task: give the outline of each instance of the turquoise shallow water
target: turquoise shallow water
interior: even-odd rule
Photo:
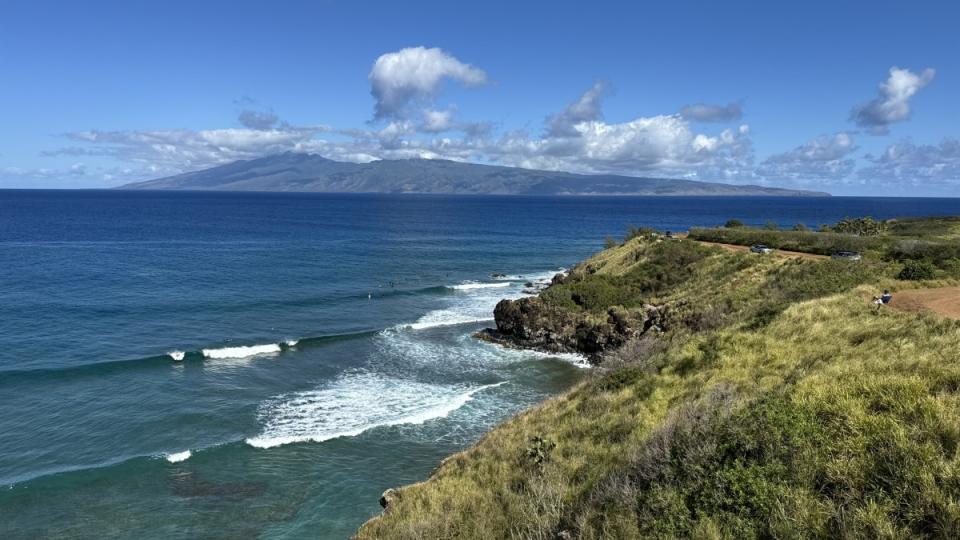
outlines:
[[[678,230],[737,217],[749,223],[818,224],[849,216],[960,214],[958,199],[859,199],[541,198],[171,193],[0,191],[0,524],[0,538],[74,537],[185,538],[345,538],[378,510],[377,497],[387,487],[422,480],[443,457],[474,442],[488,428],[521,409],[569,387],[585,374],[574,359],[506,350],[472,340],[469,334],[488,324],[498,299],[523,296],[526,281],[547,278],[600,248],[604,235],[620,235],[628,222]]]

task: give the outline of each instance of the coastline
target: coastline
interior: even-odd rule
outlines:
[[[587,354],[595,368],[585,381],[500,423],[469,448],[446,457],[423,481],[386,491],[380,501],[385,510],[362,525],[355,538],[408,538],[431,535],[470,538],[511,535],[542,537],[595,537],[599,529],[627,538],[671,531],[670,535],[745,530],[753,537],[774,526],[790,531],[796,524],[744,520],[722,507],[659,507],[652,488],[707,490],[689,475],[699,467],[720,472],[735,463],[714,455],[730,436],[752,441],[768,430],[797,430],[798,426],[778,424],[785,418],[804,418],[853,391],[866,394],[842,406],[853,422],[873,422],[882,417],[898,430],[913,430],[923,440],[945,436],[960,443],[960,435],[938,435],[946,418],[960,418],[960,410],[953,407],[912,426],[904,412],[871,409],[874,398],[896,390],[906,412],[929,406],[943,390],[944,381],[960,376],[960,362],[944,366],[937,350],[960,345],[960,323],[889,309],[874,312],[867,308],[870,291],[880,287],[899,289],[912,285],[891,278],[899,263],[873,259],[860,265],[813,257],[769,257],[683,240],[641,237],[604,251],[579,264],[537,296],[497,304],[494,328],[479,332],[475,337],[509,347]],[[829,507],[866,504],[867,496],[836,500],[822,493],[786,459],[797,452],[808,457],[810,467],[826,467],[846,445],[855,444],[855,453],[868,459],[888,433],[868,431],[857,436],[815,423],[772,445],[770,453],[750,458],[787,467],[780,473],[751,480],[776,491],[794,482]],[[915,357],[909,373],[923,378],[912,384],[895,351],[885,349],[885,332],[907,333]],[[808,521],[802,526],[835,535],[867,526],[865,522]],[[677,465],[659,459],[663,447],[688,456]],[[647,503],[635,507],[610,496],[625,490]],[[750,508],[766,504],[759,491],[738,503]],[[799,516],[810,503],[807,498],[780,502],[794,506]],[[956,284],[956,278],[918,284],[929,287]],[[881,488],[872,495],[892,500],[900,495]],[[724,493],[740,484],[731,477],[733,484],[710,487]],[[951,459],[951,452],[926,463],[936,471],[938,459]],[[806,440],[816,432],[825,437],[812,446]],[[779,457],[782,445],[801,445]],[[866,466],[865,475],[889,474]],[[783,411],[764,417],[770,406]],[[917,472],[905,469],[903,482]],[[908,443],[903,452],[921,451]],[[884,520],[902,519],[891,513]]]

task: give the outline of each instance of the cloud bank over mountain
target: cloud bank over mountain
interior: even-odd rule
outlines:
[[[6,175],[99,174],[108,185],[171,175],[284,152],[314,153],[334,160],[364,163],[382,159],[425,158],[515,166],[543,170],[691,179],[695,180],[824,189],[853,182],[863,183],[926,182],[931,185],[960,187],[956,139],[946,138],[938,145],[916,145],[907,140],[891,142],[880,156],[858,154],[857,132],[837,131],[757,159],[753,134],[742,99],[723,105],[694,102],[677,111],[608,121],[603,106],[612,93],[609,82],[598,81],[542,119],[539,128],[504,130],[488,119],[463,120],[460,106],[448,99],[451,84],[466,92],[481,92],[493,82],[487,71],[439,48],[417,46],[386,53],[375,59],[367,76],[374,109],[369,121],[362,128],[299,124],[281,118],[273,109],[243,100],[234,127],[203,129],[86,130],[64,134],[70,145],[46,151],[45,155],[75,157],[73,171],[31,171],[0,169]],[[934,80],[936,72],[931,67],[918,72],[893,66],[875,98],[852,108],[849,120],[872,135],[888,134],[892,125],[910,120],[915,95]],[[84,161],[105,157],[121,165],[91,167]]]

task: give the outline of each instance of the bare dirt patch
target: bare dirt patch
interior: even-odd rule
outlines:
[[[960,287],[945,287],[941,288],[919,289],[902,290],[894,294],[890,307],[899,310],[916,313],[927,310],[934,312],[945,317],[960,320]]]

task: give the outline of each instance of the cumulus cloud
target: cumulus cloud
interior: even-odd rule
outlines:
[[[929,188],[960,187],[960,140],[949,137],[934,145],[917,145],[910,142],[901,142],[888,146],[880,156],[867,156],[869,165],[858,171],[858,175],[862,180],[883,184],[908,185]]]
[[[334,130],[323,127],[296,127],[280,122],[267,129],[244,128],[203,130],[82,131],[66,135],[77,144],[48,154],[63,156],[108,156],[133,165],[153,178],[286,151],[317,153],[337,160],[367,162],[376,159],[439,158],[463,161],[483,161],[523,167],[591,173],[663,176],[735,181],[752,178],[752,146],[747,125],[713,134],[697,132],[680,114],[641,117],[618,123],[604,121],[600,103],[607,87],[599,82],[562,110],[546,119],[544,133],[538,137],[519,130],[497,135],[491,123],[456,123],[453,108],[444,110],[424,109],[418,119],[394,118],[379,129],[362,130],[356,129]],[[462,133],[456,137],[443,135],[452,129]]]
[[[699,122],[727,122],[739,120],[742,116],[742,105],[738,102],[733,102],[724,106],[700,103],[683,106],[680,110],[680,115],[687,120]]]
[[[376,61],[368,77],[371,85],[371,93],[376,101],[375,106],[375,118],[380,119],[400,116],[411,102],[429,101],[435,98],[441,83],[445,80],[454,80],[469,86],[477,86],[486,83],[487,77],[483,70],[462,62],[439,48],[427,48],[421,47],[403,48],[399,51],[381,55]]]
[[[857,148],[851,135],[843,132],[832,135],[822,135],[787,152],[770,156],[757,167],[757,175],[776,181],[788,181],[801,183],[828,182],[840,180],[849,176],[857,165],[851,155]]]
[[[748,126],[744,125],[735,130],[729,129],[713,135],[695,132],[687,120],[678,114],[636,118],[625,122],[611,123],[603,120],[601,101],[605,91],[604,83],[598,83],[562,111],[547,118],[545,135],[540,138],[532,138],[521,132],[509,133],[485,146],[482,152],[492,161],[524,167],[594,173],[609,173],[633,175],[673,176],[711,180],[741,180],[751,178],[753,155]]]
[[[889,132],[889,124],[908,120],[911,113],[910,100],[917,92],[932,81],[936,72],[931,68],[926,69],[918,75],[906,69],[891,67],[888,79],[879,85],[879,96],[869,102],[856,106],[851,110],[850,119],[855,122],[858,126],[866,128],[873,134],[885,134]]]
[[[602,119],[602,100],[608,91],[608,84],[603,81],[598,81],[592,87],[582,94],[578,100],[570,104],[561,112],[546,118],[547,136],[575,136],[579,134],[575,127],[580,123]]]

